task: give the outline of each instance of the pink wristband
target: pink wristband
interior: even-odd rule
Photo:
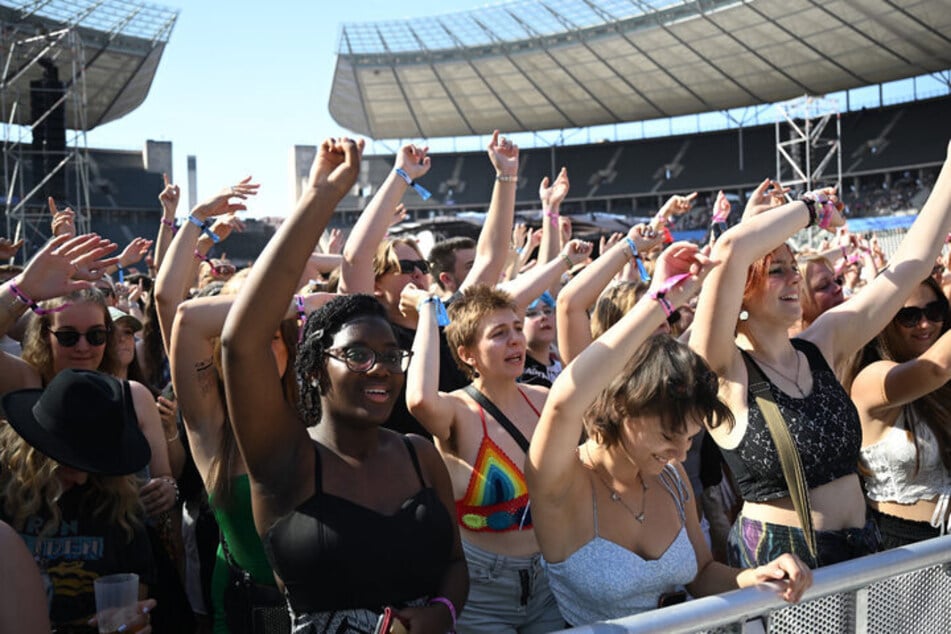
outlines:
[[[559,214],[549,209],[543,209],[543,214],[550,219],[552,226],[558,227],[558,224],[560,216]]]
[[[450,613],[452,622],[452,627],[450,631],[454,632],[455,630],[457,616],[455,608],[452,602],[444,597],[440,596],[438,597],[434,597],[429,600],[429,605],[440,604],[446,606]]]

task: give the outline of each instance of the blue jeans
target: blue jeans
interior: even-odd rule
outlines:
[[[462,541],[469,572],[470,584],[468,599],[457,623],[456,630],[459,634],[541,634],[565,628],[566,624],[560,613],[548,583],[547,574],[542,567],[540,554],[525,558],[509,557],[492,553]]]

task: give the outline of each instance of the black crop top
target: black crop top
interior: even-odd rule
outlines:
[[[812,489],[857,471],[862,432],[857,409],[815,345],[802,339],[792,339],[792,345],[807,356],[813,380],[812,392],[804,398],[794,398],[781,391],[767,377],[772,395],[784,418],[800,454],[808,486]],[[789,496],[776,448],[765,421],[752,393],[747,390],[748,428],[736,449],[720,449],[732,472],[743,499],[752,502],[761,502]],[[741,350],[743,356],[753,360],[746,352]]]
[[[425,486],[416,454],[410,440],[403,438],[422,488],[405,502],[397,512],[388,516],[342,498],[322,491],[320,452],[315,448],[315,494],[273,525],[265,535],[264,546],[273,570],[284,582],[288,600],[296,616],[312,613],[361,608],[379,612],[386,606],[400,607],[413,599],[437,595],[450,558],[453,536],[452,518],[433,488]]]

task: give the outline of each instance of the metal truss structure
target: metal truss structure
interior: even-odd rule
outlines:
[[[824,186],[834,186],[841,192],[842,169],[841,119],[837,105],[828,99],[808,96],[776,105],[781,117],[775,124],[776,136],[776,177],[783,185],[808,191]]]
[[[47,199],[52,196],[60,208],[72,207],[78,232],[89,232],[90,198],[86,132],[96,126],[120,118],[144,101],[156,67],[179,14],[175,11],[125,0],[35,0],[14,6],[0,6],[0,49],[3,55],[0,82],[0,118],[3,128],[3,178],[2,203],[5,212],[8,237],[27,241],[19,255],[25,259],[49,237],[51,219]]]

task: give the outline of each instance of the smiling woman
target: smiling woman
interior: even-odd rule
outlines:
[[[948,500],[951,495],[951,436],[945,423],[951,416],[951,371],[951,341],[948,303],[939,284],[929,277],[920,284],[877,338],[866,346],[852,389],[852,397],[859,411],[863,433],[861,455],[866,494],[876,514],[886,549],[947,533],[949,519]]]

